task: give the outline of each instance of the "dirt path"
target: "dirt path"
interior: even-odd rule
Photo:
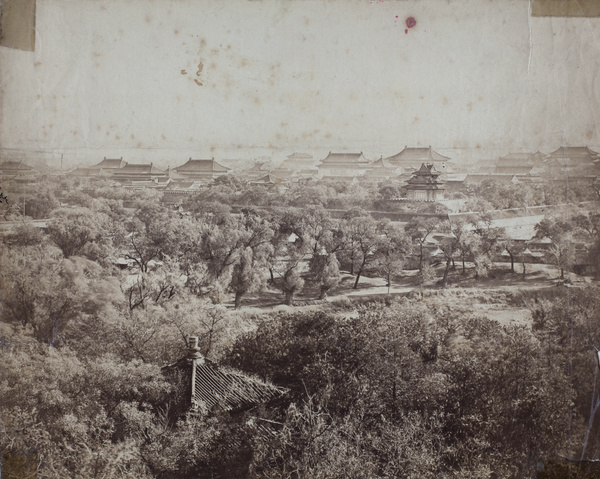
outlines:
[[[440,297],[449,304],[466,311],[464,313],[483,315],[496,319],[504,324],[523,324],[529,321],[530,315],[529,310],[512,306],[506,303],[506,297],[525,291],[541,290],[555,287],[559,284],[556,269],[546,265],[529,265],[530,269],[525,279],[520,274],[499,270],[495,271],[495,277],[475,279],[471,276],[463,277],[458,273],[453,274],[451,283],[444,290],[438,285],[419,286],[416,282],[417,271],[404,271],[399,279],[389,289],[382,278],[362,277],[357,289],[352,288],[355,276],[343,272],[340,284],[325,300],[317,300],[318,292],[308,289],[296,298],[294,306],[282,305],[283,296],[280,291],[272,290],[265,291],[258,295],[245,299],[241,311],[258,314],[269,311],[305,311],[336,308],[349,308],[349,303],[357,301],[414,295],[429,297]],[[589,278],[582,278],[572,274],[573,284],[589,282]],[[225,305],[233,310],[233,301],[228,301]]]

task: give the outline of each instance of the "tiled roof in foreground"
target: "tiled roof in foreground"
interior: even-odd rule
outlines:
[[[268,402],[284,394],[286,390],[282,388],[266,383],[237,371],[221,369],[205,360],[204,364],[196,365],[195,371],[193,396],[197,403],[203,403],[210,410],[216,407],[228,411],[246,409]]]
[[[189,345],[186,356],[174,364],[165,367],[162,371],[172,371],[177,370],[184,372],[186,395],[185,402],[186,408],[195,411],[199,409],[209,411],[217,409],[224,411],[244,411],[278,398],[286,393],[287,389],[276,386],[233,369],[221,367],[203,357],[198,346],[198,338],[193,336],[188,338]]]

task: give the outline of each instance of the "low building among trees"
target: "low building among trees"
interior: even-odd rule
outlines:
[[[406,190],[408,199],[420,201],[438,201],[444,199],[444,191],[445,187],[443,183],[439,178],[440,174],[435,168],[433,164],[427,164],[423,163],[420,168],[407,182]]]

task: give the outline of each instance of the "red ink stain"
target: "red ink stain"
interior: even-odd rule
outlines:
[[[408,32],[408,29],[405,29],[405,34],[409,33]]]
[[[408,28],[412,28],[416,25],[416,21],[414,17],[408,17],[406,20],[406,25]]]

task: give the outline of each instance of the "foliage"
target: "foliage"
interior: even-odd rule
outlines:
[[[373,305],[359,311],[355,318],[335,318],[321,313],[279,317],[260,324],[257,330],[238,343],[229,356],[232,365],[265,377],[290,388],[290,404],[282,418],[283,425],[275,437],[257,439],[253,466],[257,477],[340,477],[403,477],[410,475],[429,477],[489,477],[493,470],[501,477],[532,477],[538,458],[565,453],[566,437],[581,438],[581,417],[570,408],[570,389],[572,385],[566,370],[548,359],[545,346],[526,328],[506,328],[486,319],[464,319],[447,311],[431,311],[414,303],[398,303],[389,308]]]

